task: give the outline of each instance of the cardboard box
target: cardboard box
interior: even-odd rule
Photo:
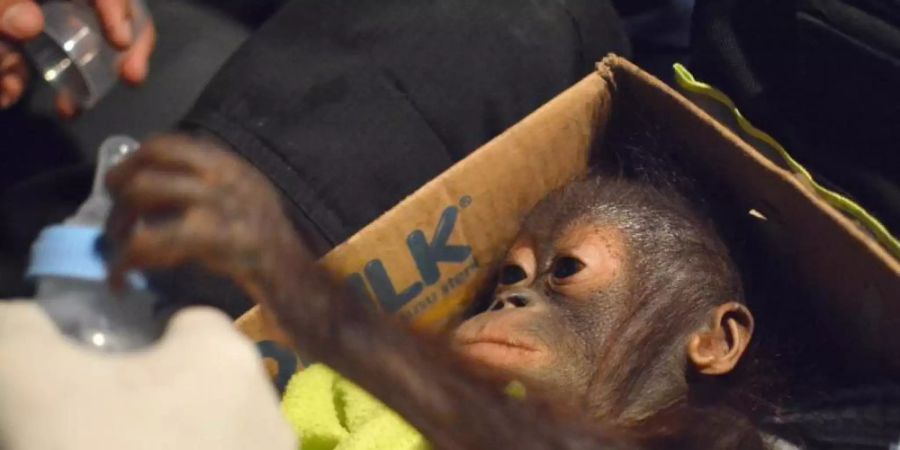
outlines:
[[[615,119],[636,104],[667,124],[673,138],[685,142],[682,158],[691,160],[703,178],[729,191],[743,212],[754,208],[766,217],[764,236],[792,271],[814,290],[827,327],[840,335],[847,364],[867,370],[887,370],[900,374],[900,264],[863,231],[817,197],[788,172],[767,159],[674,90],[620,57],[611,55],[598,64],[597,70],[442,174],[325,256],[322,263],[369,297],[371,307],[409,318],[416,327],[439,329],[469,304],[491,275],[491,270],[516,234],[523,215],[547,193],[586,173],[590,163],[604,153],[604,142],[611,126],[640,126]],[[269,315],[257,307],[238,319],[237,326],[258,344],[274,377],[280,385],[300,366]]]

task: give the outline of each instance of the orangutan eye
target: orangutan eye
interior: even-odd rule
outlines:
[[[563,279],[574,275],[583,269],[585,266],[582,262],[575,258],[571,257],[561,257],[555,263],[553,269],[553,277],[557,279]]]
[[[499,283],[505,285],[509,285],[514,284],[525,279],[527,275],[525,271],[521,266],[515,265],[505,265],[501,270],[499,278]]]

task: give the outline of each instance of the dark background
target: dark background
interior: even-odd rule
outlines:
[[[157,28],[157,45],[150,62],[150,74],[145,84],[138,89],[119,85],[92,110],[72,121],[60,121],[52,111],[52,94],[47,87],[35,82],[22,101],[10,110],[0,112],[0,264],[0,298],[29,294],[30,288],[21,277],[33,236],[39,231],[39,224],[60,220],[72,212],[88,193],[96,149],[106,136],[121,133],[140,139],[150,134],[171,128],[184,116],[207,83],[231,54],[282,4],[282,0],[147,0]],[[635,62],[665,80],[671,79],[671,62],[687,60],[692,0],[622,0],[615,3],[624,19],[633,45]],[[41,200],[49,197],[61,200],[49,205]]]

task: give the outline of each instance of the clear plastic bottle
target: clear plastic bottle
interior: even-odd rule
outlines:
[[[84,109],[91,108],[112,89],[118,78],[118,68],[123,52],[113,47],[106,39],[95,8],[89,0],[48,0],[41,3],[45,26],[41,34],[23,46],[38,75],[62,94],[67,96]],[[128,5],[134,38],[140,35],[150,18],[144,0],[129,0]]]
[[[42,231],[32,248],[32,257],[27,276],[37,281],[36,300],[66,335],[84,344],[102,351],[116,352],[135,350],[153,343],[163,332],[165,319],[160,312],[158,297],[148,289],[146,281],[140,273],[129,273],[125,289],[120,292],[113,292],[108,285],[106,265],[100,247],[104,224],[110,210],[111,202],[104,186],[105,175],[109,168],[138,147],[138,143],[127,136],[113,136],[104,141],[100,148],[92,193],[75,214],[61,224],[49,226]]]

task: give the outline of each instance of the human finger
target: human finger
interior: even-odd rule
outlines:
[[[44,24],[44,18],[40,8],[33,0],[0,0],[0,36],[19,42],[28,40],[35,37],[43,30]]]

